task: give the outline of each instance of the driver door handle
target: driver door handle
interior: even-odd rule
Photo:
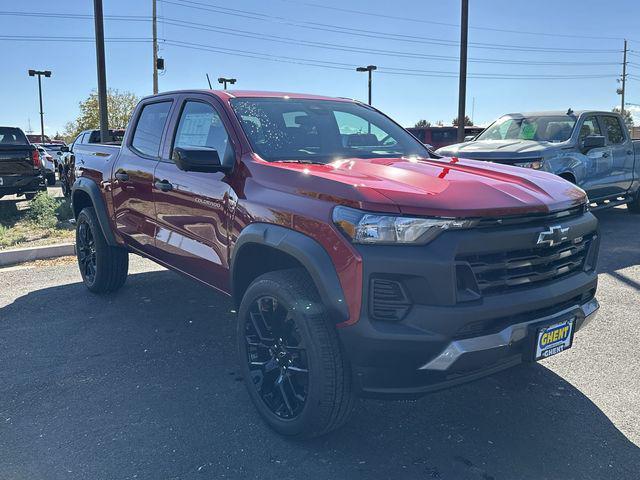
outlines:
[[[603,152],[602,154],[602,158],[606,158],[609,157],[609,153],[607,152]]]
[[[154,183],[155,188],[161,191],[166,192],[173,190],[173,186],[169,181],[165,180],[160,181],[156,180]]]
[[[115,178],[120,181],[125,182],[129,180],[129,176],[127,172],[122,170],[120,170],[115,173]]]

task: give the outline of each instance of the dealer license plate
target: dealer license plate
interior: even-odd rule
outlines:
[[[539,360],[560,353],[568,349],[572,346],[575,318],[570,319],[538,329],[537,337],[535,360]]]

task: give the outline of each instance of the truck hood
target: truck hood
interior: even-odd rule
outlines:
[[[459,156],[476,159],[504,159],[525,160],[531,158],[538,158],[546,156],[552,152],[557,150],[559,144],[555,143],[524,140],[479,140],[456,144],[438,149],[437,154],[445,156]]]
[[[260,162],[274,174],[278,171],[279,175],[271,175],[270,188],[286,189],[292,193],[311,196],[374,211],[396,211],[404,214],[451,217],[488,217],[545,213],[564,209],[584,203],[586,199],[585,192],[570,183],[552,174],[509,166],[456,158],[428,159],[405,158],[359,159],[343,159],[325,165],[273,162]]]

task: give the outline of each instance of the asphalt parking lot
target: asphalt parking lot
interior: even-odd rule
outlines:
[[[234,317],[229,299],[141,259],[132,257],[131,276],[118,294],[99,298],[85,290],[72,260],[0,270],[0,479],[286,479],[293,478],[322,479],[640,479],[640,219],[619,208],[598,213],[603,234],[599,296],[602,306],[600,317],[576,336],[575,347],[559,356],[413,402],[361,401],[351,422],[337,433],[310,441],[292,441],[276,436],[262,423],[250,402],[236,368]]]

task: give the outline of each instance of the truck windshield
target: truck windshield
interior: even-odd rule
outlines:
[[[0,127],[0,145],[28,145],[29,142],[24,134],[19,128],[9,127]]]
[[[268,161],[303,161],[327,163],[339,158],[376,158],[410,156],[429,157],[425,147],[401,127],[373,109],[357,103],[340,101],[308,99],[270,98],[239,98],[231,101],[234,110],[255,152]]]
[[[566,115],[555,115],[553,116],[535,116],[519,117],[505,116],[500,118],[485,130],[476,140],[525,140],[549,142],[564,142],[570,138],[574,128],[576,121],[574,117]]]

